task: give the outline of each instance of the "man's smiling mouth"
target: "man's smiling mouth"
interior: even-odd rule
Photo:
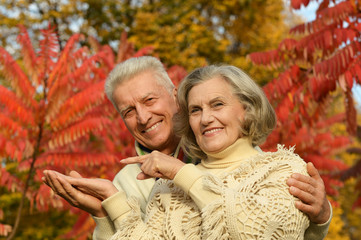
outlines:
[[[147,133],[153,130],[158,127],[161,123],[162,122],[159,122],[155,124],[151,127],[143,131],[143,133]]]

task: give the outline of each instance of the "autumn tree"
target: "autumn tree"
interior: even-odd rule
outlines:
[[[274,47],[285,35],[289,27],[288,22],[295,20],[293,15],[286,14],[284,0],[251,0],[241,1],[235,0],[221,1],[187,0],[181,1],[177,0],[169,1],[160,0],[144,1],[118,1],[114,0],[98,1],[87,0],[65,1],[44,0],[32,1],[17,1],[0,0],[2,8],[0,8],[0,27],[2,34],[2,46],[12,45],[17,32],[16,24],[20,23],[32,29],[35,36],[49,21],[57,26],[56,30],[62,48],[70,36],[78,31],[86,36],[93,36],[102,44],[108,44],[116,50],[120,37],[121,32],[126,31],[131,42],[135,44],[136,50],[152,44],[161,60],[169,65],[180,65],[185,67],[189,70],[207,64],[225,62],[235,65],[244,69],[257,79],[263,85],[274,72],[251,66],[244,56],[250,52],[266,50]],[[12,46],[9,51],[16,46]]]
[[[361,178],[360,174],[361,154],[361,127],[358,125],[357,137],[351,146],[347,151],[343,153],[341,157],[350,168],[346,170],[341,172],[341,174],[336,174],[340,177],[344,184],[340,192],[336,199],[339,204],[336,209],[340,211],[340,218],[343,222],[343,228],[342,228],[349,238],[350,239],[361,239],[361,223],[359,220],[361,216],[361,205],[360,190]]]
[[[342,205],[346,209],[357,208],[360,195],[360,160],[345,161],[342,152],[350,146],[352,134],[356,132],[356,115],[351,92],[353,84],[359,84],[361,79],[359,36],[359,3],[355,1],[320,1],[316,20],[291,28],[290,36],[281,41],[287,28],[283,11],[283,0],[259,1],[180,1],[91,1],[87,0],[69,1],[15,1],[1,0],[0,19],[2,32],[1,65],[0,123],[5,127],[0,129],[0,155],[2,159],[0,185],[6,188],[5,195],[17,193],[14,198],[30,207],[43,211],[54,208],[69,209],[68,205],[51,193],[49,189],[40,183],[41,170],[48,167],[64,172],[74,168],[86,176],[98,176],[111,178],[117,170],[116,159],[132,154],[132,141],[114,110],[104,98],[101,83],[114,64],[136,54],[135,50],[150,44],[154,46],[156,55],[169,64],[181,64],[190,69],[207,63],[226,62],[243,68],[263,84],[270,81],[263,89],[277,111],[278,126],[261,148],[273,151],[278,142],[291,147],[296,145],[296,152],[307,161],[313,162],[320,171],[325,183],[327,192],[335,206]],[[16,56],[21,56],[19,60],[14,60],[4,48],[11,42],[19,20],[31,27],[34,37],[49,22],[57,24],[55,29],[42,31],[43,38],[38,47],[32,47],[27,33],[23,28],[18,39],[21,47],[5,48]],[[88,215],[70,208],[81,216],[68,236],[84,237],[92,230],[92,224]],[[5,233],[13,223],[8,221],[9,212],[4,207],[0,212],[0,232]],[[342,193],[348,193],[354,190],[358,191],[352,205],[337,197]],[[184,75],[184,69],[176,66],[169,69],[170,75],[179,81]],[[349,135],[332,131],[335,125],[346,122]],[[270,71],[260,71],[245,60],[246,53],[254,64],[269,67]],[[290,0],[291,6],[297,10],[302,4],[307,5],[310,0]],[[342,222],[347,218],[338,207],[335,211],[336,222]],[[95,36],[88,41],[83,41],[79,34],[72,36],[77,27],[86,36]],[[335,238],[341,237],[342,228],[334,230]],[[124,34],[120,36],[124,29],[128,32],[130,44]],[[5,13],[15,9],[12,15]],[[137,54],[142,55],[148,48]]]
[[[352,89],[356,85],[361,84],[361,74],[360,55],[361,51],[360,36],[360,12],[361,6],[358,1],[334,1],[324,0],[319,2],[315,20],[293,27],[290,31],[291,37],[283,39],[279,44],[277,48],[269,51],[252,53],[248,56],[255,64],[267,66],[281,73],[263,88],[276,110],[278,118],[278,128],[271,135],[264,148],[272,148],[277,141],[291,146],[295,144],[297,153],[307,161],[312,162],[319,169],[325,183],[327,192],[336,207],[335,214],[338,221],[343,221],[343,226],[336,238],[329,239],[356,239],[354,233],[344,234],[341,230],[352,229],[347,225],[346,216],[339,207],[348,212],[353,207],[356,214],[355,208],[361,207],[361,181],[360,177],[361,169],[360,160],[356,158],[352,161],[347,161],[344,152],[355,139],[357,131],[357,113],[354,102]],[[298,9],[309,4],[310,0],[291,0],[290,4],[292,9]],[[354,198],[341,198],[340,194],[344,194],[351,189],[348,181],[353,181]],[[344,130],[335,135],[331,129],[340,123],[345,125]],[[352,199],[352,203],[346,204]]]
[[[119,48],[116,56],[108,45],[102,46],[94,38],[86,41],[91,48],[84,45],[84,37],[80,34],[72,35],[62,51],[53,27],[43,30],[38,49],[33,47],[28,33],[24,27],[20,27],[20,34],[17,39],[22,51],[20,60],[14,59],[4,48],[0,47],[0,75],[5,84],[0,86],[0,183],[1,199],[5,200],[10,194],[17,203],[18,209],[16,214],[12,213],[9,205],[2,201],[0,207],[5,207],[0,210],[0,235],[6,235],[11,231],[8,240],[15,237],[26,206],[41,213],[54,209],[69,209],[79,216],[73,230],[68,235],[80,239],[84,238],[92,231],[93,222],[87,213],[71,207],[62,199],[54,195],[50,188],[41,183],[43,169],[52,169],[65,173],[74,168],[86,177],[104,177],[110,179],[120,170],[119,159],[134,155],[133,144],[134,140],[128,132],[119,115],[105,96],[104,89],[105,78],[116,63],[131,57],[150,53],[153,48],[143,48],[136,52],[133,45],[127,41],[126,33],[121,36]],[[179,82],[186,72],[182,67],[172,66],[169,73],[175,82]]]
[[[186,66],[189,70],[203,65],[224,62],[230,63],[245,69],[262,82],[270,72],[253,70],[245,59],[245,55],[256,50],[263,50],[271,48],[284,37],[288,28],[286,15],[284,13],[284,4],[282,0],[254,1],[241,1],[233,0],[224,2],[199,0],[171,1],[158,0],[154,1],[143,1],[141,6],[137,8],[132,17],[132,24],[129,28],[130,39],[138,48],[147,45],[152,45],[159,56],[164,62]]]
[[[103,83],[107,72],[112,66],[113,62],[106,58],[104,50],[90,57],[88,49],[79,45],[81,35],[76,35],[71,38],[63,51],[59,51],[58,40],[52,29],[44,30],[42,39],[39,44],[39,52],[33,48],[28,34],[22,26],[21,33],[17,39],[22,48],[22,62],[17,63],[8,52],[1,48],[1,72],[3,76],[9,83],[9,87],[0,86],[0,106],[1,110],[0,121],[2,125],[0,139],[0,155],[2,159],[1,172],[1,185],[6,187],[8,191],[21,193],[15,223],[7,223],[13,225],[13,230],[8,239],[14,238],[19,225],[24,204],[28,201],[40,211],[46,211],[50,207],[65,206],[59,198],[49,197],[53,194],[47,187],[41,184],[42,169],[51,167],[63,172],[66,166],[86,170],[86,166],[114,164],[117,156],[106,144],[100,144],[107,139],[105,127],[111,122],[103,114],[112,110],[106,100],[102,91]],[[102,70],[97,66],[98,62],[102,65]]]

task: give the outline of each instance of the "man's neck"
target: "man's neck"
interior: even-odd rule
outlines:
[[[135,148],[138,155],[143,155],[151,153],[153,150],[142,145],[136,141],[135,142]],[[180,148],[178,143],[176,144],[174,144],[174,146],[170,148],[166,148],[161,150],[157,149],[158,151],[168,155],[178,155],[179,149]]]

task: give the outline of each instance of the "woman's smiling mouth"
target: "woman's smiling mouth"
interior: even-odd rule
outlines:
[[[215,128],[213,129],[205,130],[203,133],[203,135],[208,135],[222,130],[222,128]]]

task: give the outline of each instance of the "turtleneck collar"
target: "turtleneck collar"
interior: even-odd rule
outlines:
[[[241,162],[244,159],[257,154],[259,152],[253,148],[248,138],[240,138],[234,143],[225,149],[220,152],[216,153],[207,153],[206,151],[207,157],[207,158],[201,161],[201,163],[204,167],[209,168],[225,168],[237,162]]]

